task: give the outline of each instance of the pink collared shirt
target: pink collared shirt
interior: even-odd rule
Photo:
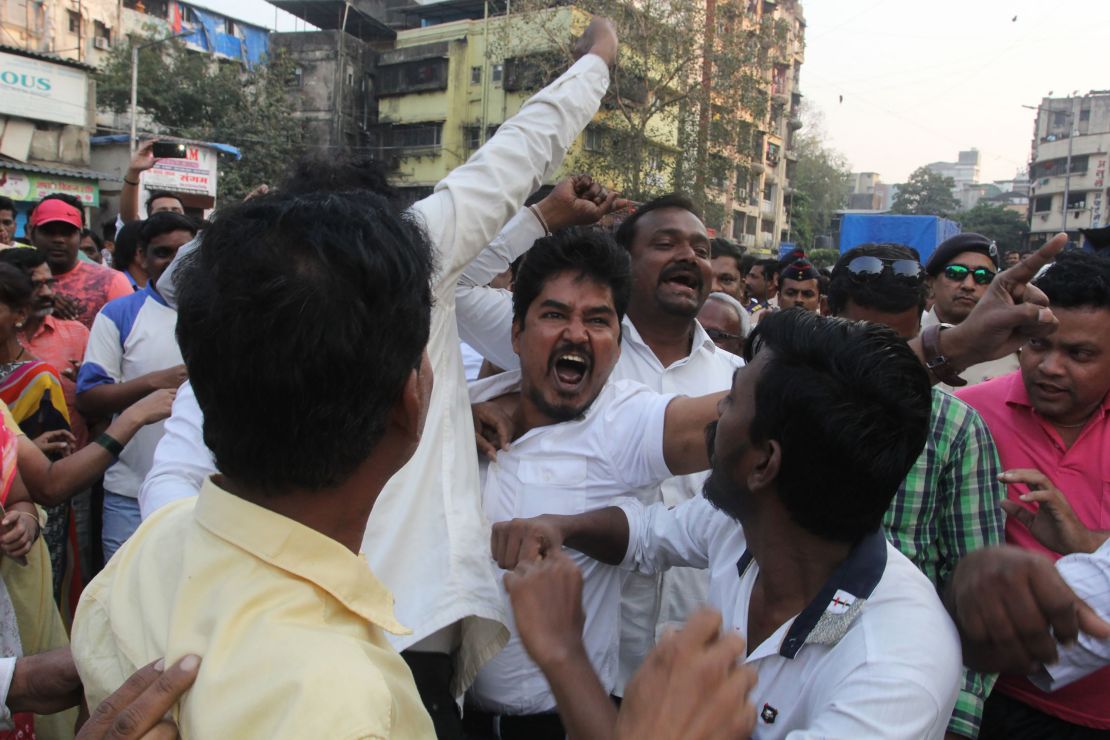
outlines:
[[[995,441],[1003,469],[1034,468],[1047,475],[1068,500],[1081,522],[1090,529],[1110,530],[1110,393],[1088,422],[1072,446],[1067,448],[1056,429],[1034,412],[1019,371],[958,390],[956,395],[977,410],[987,425]],[[1038,689],[1024,677],[1003,675],[995,688],[1039,710],[1073,723],[1101,729],[1110,729],[1110,668],[1104,668],[1079,681],[1050,694]],[[1012,520],[1007,520],[1006,542],[1044,553],[1056,559],[1059,555],[1041,546],[1025,528]],[[1008,497],[1014,501],[1029,488],[1022,486],[1009,486]]]

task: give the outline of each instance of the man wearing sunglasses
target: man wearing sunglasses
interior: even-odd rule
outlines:
[[[934,299],[933,307],[923,318],[922,329],[934,324],[953,325],[961,323],[984,295],[999,268],[999,251],[995,242],[980,234],[964,232],[941,243],[925,265],[929,286]],[[1019,366],[1016,353],[999,359],[970,367],[961,375],[970,385],[1015,371]],[[951,391],[952,387],[941,385],[946,390]]]

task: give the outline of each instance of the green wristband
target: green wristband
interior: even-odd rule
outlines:
[[[102,433],[94,441],[108,451],[114,458],[118,459],[123,451],[124,447],[119,441],[106,433]]]

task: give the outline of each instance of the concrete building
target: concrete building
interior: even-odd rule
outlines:
[[[1110,159],[1110,89],[1066,98],[1043,98],[1037,111],[1032,148],[1030,174],[1030,246],[1037,246],[1064,229],[1075,242],[1080,240],[1079,229],[1096,229],[1107,224],[1110,195],[1106,182],[1107,163]]]
[[[886,211],[890,209],[893,198],[891,186],[882,182],[879,174],[872,172],[851,173],[850,180],[850,190],[848,210],[857,211]]]
[[[176,0],[5,0],[0,6],[0,26],[3,30],[4,43],[21,48],[98,66],[115,43],[130,35],[188,33],[181,38],[188,48],[226,59],[235,59],[249,65],[259,62],[267,51],[268,29],[241,21],[223,13]]]
[[[977,149],[971,148],[970,150],[960,151],[956,162],[935,162],[925,165],[927,169],[943,176],[952,178],[955,183],[954,194],[965,186],[979,184],[980,168],[980,154]]]
[[[90,141],[95,115],[95,84],[92,79],[93,68],[84,63],[18,48],[0,46],[0,193],[14,200],[17,208],[17,235],[24,234],[26,219],[35,202],[51,192],[65,192],[78,196],[89,210],[100,205],[100,180],[112,176],[90,168]]]

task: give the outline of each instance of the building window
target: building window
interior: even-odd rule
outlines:
[[[767,147],[766,161],[773,167],[776,167],[780,161],[781,147],[776,144],[768,142]]]
[[[1034,199],[1033,207],[1034,213],[1045,213],[1051,211],[1052,205],[1052,195],[1046,195],[1044,196],[1040,196]]]
[[[417,155],[425,152],[419,150],[426,150],[435,151],[441,148],[441,139],[442,123],[423,123],[419,124],[393,126],[391,134],[393,148],[399,150],[404,154],[412,154]]]
[[[502,63],[498,63],[491,66],[491,81],[496,84],[502,81],[504,73],[504,66]]]
[[[487,129],[486,142],[495,135],[501,124],[488,125]]]
[[[475,151],[481,147],[481,130],[480,126],[466,126],[464,129],[464,138],[468,151]]]
[[[435,90],[446,90],[447,83],[448,59],[435,58],[397,64],[379,66],[377,71],[379,95],[392,95]]]
[[[595,126],[589,126],[585,131],[583,147],[587,152],[600,152],[604,150],[604,134],[602,128]]]
[[[111,29],[100,21],[94,21],[94,37],[97,39],[103,39],[105,47],[110,47],[111,41]]]
[[[71,10],[67,10],[68,20],[68,28],[70,33],[79,34],[80,30],[81,18],[78,12]]]
[[[472,66],[470,76],[470,84],[475,85],[481,84],[482,74],[482,70],[481,66]]]
[[[168,18],[168,5],[167,0],[123,0],[123,6],[130,9],[153,16],[164,18]]]
[[[763,192],[763,200],[767,202],[773,201],[774,193],[774,186],[771,182],[764,183]]]
[[[1087,192],[1071,192],[1068,197],[1067,206],[1067,210],[1076,210],[1085,209],[1087,206]]]
[[[774,221],[769,219],[761,219],[761,232],[765,234],[773,234],[774,228]]]

